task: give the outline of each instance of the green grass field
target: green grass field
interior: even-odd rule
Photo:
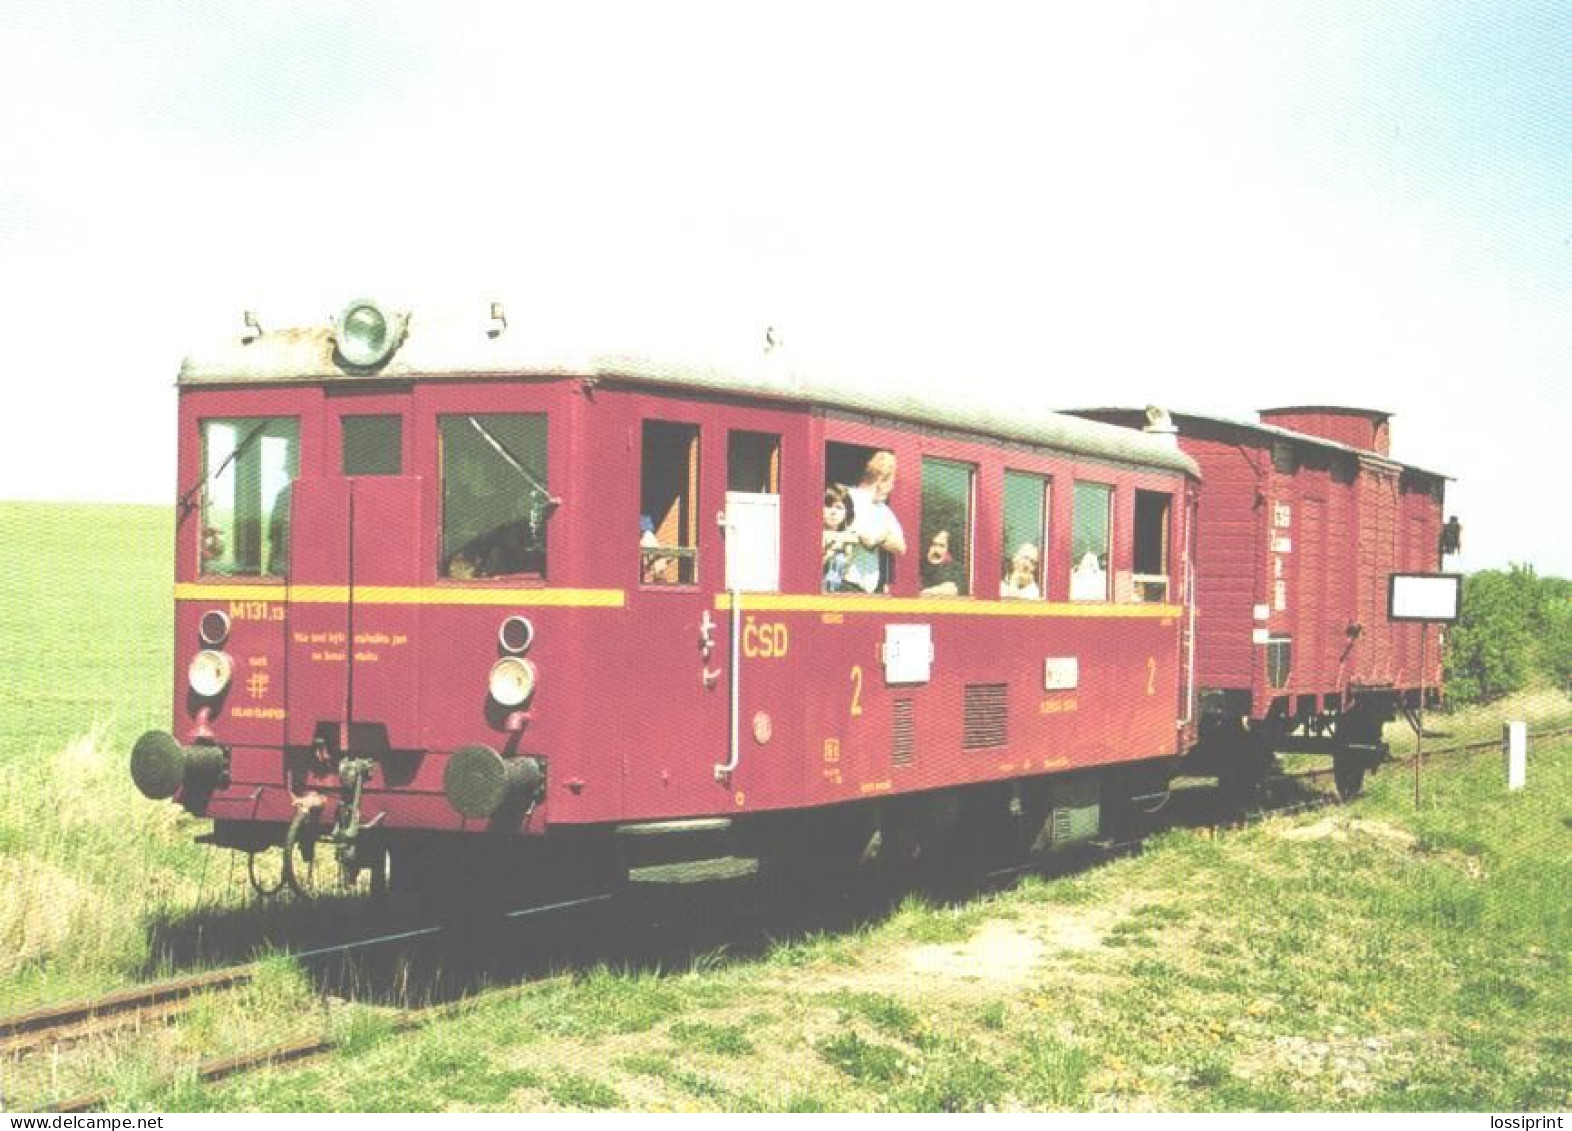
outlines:
[[[150,726],[167,726],[170,697],[173,507],[0,503],[0,590],[6,595],[0,624],[0,698],[0,765],[12,765],[52,754],[86,733],[101,733],[106,741],[127,744]]]
[[[0,921],[0,1011],[122,983],[146,960],[144,917],[201,873],[202,857],[188,841],[197,826],[166,806],[149,806],[130,783],[126,769],[131,744],[144,729],[168,725],[172,645],[172,508],[0,502],[0,583],[6,596],[0,624]]]
[[[616,1108],[690,1110],[1401,1110],[1552,1111],[1572,1108],[1572,743],[1536,745],[1526,793],[1506,794],[1499,754],[1440,762],[1426,771],[1424,805],[1415,812],[1408,772],[1383,770],[1356,804],[1267,819],[1227,833],[1180,827],[1157,836],[1139,856],[951,904],[909,898],[893,911],[824,930],[790,928],[762,941],[744,916],[715,926],[704,948],[630,966],[579,965],[572,979],[485,999],[414,1033],[392,1033],[386,1002],[324,1000],[289,962],[277,962],[255,989],[92,1067],[91,1080],[59,1081],[41,1067],[0,1064],[0,1097],[11,1111],[92,1086],[112,1086],[124,1110],[479,1110]],[[205,824],[139,797],[125,774],[128,745],[144,727],[168,725],[171,516],[163,509],[0,504],[0,573],[7,596],[0,648],[0,1014],[149,977],[153,933],[262,935],[284,918],[333,914],[332,906],[293,912],[253,906],[233,856],[189,844]],[[345,1042],[331,1061],[208,1085],[167,1077],[172,1066],[325,1027]],[[1431,721],[1458,738],[1495,732],[1501,716],[1489,711]],[[614,919],[610,931],[648,936],[651,956],[674,927]],[[1567,716],[1566,698],[1549,694],[1512,704],[1541,718]],[[525,931],[481,944],[530,949],[540,937]]]

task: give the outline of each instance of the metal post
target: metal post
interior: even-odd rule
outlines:
[[[1514,792],[1522,790],[1526,783],[1527,730],[1525,721],[1508,721],[1503,728],[1503,746],[1506,757],[1508,790]]]
[[[1427,653],[1429,622],[1423,621],[1421,627],[1420,676],[1420,701],[1418,707],[1418,722],[1416,742],[1414,802],[1416,809],[1420,807],[1421,799],[1421,769],[1423,758],[1424,718],[1426,697]]]

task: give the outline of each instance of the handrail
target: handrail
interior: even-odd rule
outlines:
[[[735,771],[740,761],[740,680],[741,609],[740,590],[733,588],[728,590],[731,616],[730,622],[729,687],[729,760],[724,764],[716,764],[714,770],[716,781],[723,781]]]

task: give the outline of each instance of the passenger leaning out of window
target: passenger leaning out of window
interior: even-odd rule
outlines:
[[[1011,558],[1009,573],[1001,583],[999,597],[1007,599],[1040,599],[1040,588],[1036,578],[1040,555],[1037,546],[1029,542],[1022,544]]]
[[[849,530],[857,537],[850,549],[845,588],[867,593],[888,592],[890,579],[882,575],[881,553],[902,554],[906,551],[903,529],[888,501],[895,485],[896,457],[889,450],[878,450],[870,457],[865,467],[860,484],[849,491],[853,516]]]
[[[825,488],[823,512],[822,547],[823,588],[824,592],[840,592],[846,588],[846,577],[852,547],[856,542],[856,535],[850,531],[854,510],[849,488],[841,484],[830,484]]]
[[[951,535],[949,530],[941,528],[933,533],[921,564],[922,596],[931,597],[948,597],[960,595],[959,572],[951,548]]]

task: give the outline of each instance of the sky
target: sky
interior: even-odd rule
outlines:
[[[1331,402],[1393,411],[1393,456],[1453,476],[1447,507],[1464,522],[1465,570],[1522,562],[1572,577],[1572,7],[1561,1],[1253,0],[1176,3],[479,3],[97,0],[68,4],[0,1],[0,342],[10,439],[0,447],[0,498],[173,502],[176,374],[185,353],[238,333],[244,309],[270,328],[324,321],[355,296],[418,311],[506,301],[510,323],[686,325],[751,336],[772,325],[802,364],[920,384],[968,382],[990,397],[1067,406],[1152,403],[1237,417],[1271,405]]]

